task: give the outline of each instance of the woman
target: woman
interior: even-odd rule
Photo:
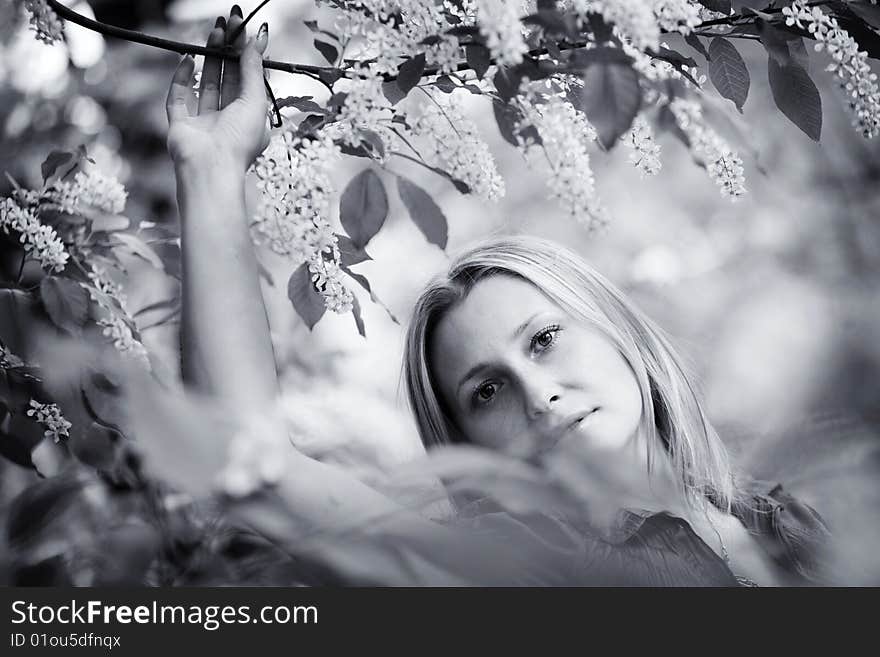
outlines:
[[[543,518],[514,518],[478,500],[459,510],[461,516],[515,538],[557,536],[559,545],[573,540],[594,583],[606,583],[675,584],[789,584],[816,579],[815,556],[828,531],[813,510],[776,489],[744,489],[734,479],[724,447],[710,426],[675,352],[653,323],[632,307],[616,289],[573,254],[551,243],[525,238],[510,238],[486,242],[457,258],[447,275],[429,286],[417,303],[407,336],[405,375],[409,397],[425,446],[465,442],[536,462],[573,451],[604,468],[625,493],[611,501],[612,514],[591,513],[590,520],[548,510]],[[254,40],[239,36],[240,61],[205,61],[197,104],[192,89],[193,59],[182,59],[168,94],[169,148],[176,168],[181,219],[183,268],[182,372],[186,383],[249,408],[265,406],[278,393],[274,358],[244,206],[245,170],[267,144],[266,107],[261,61],[268,39],[265,23]],[[299,522],[308,528],[329,512],[356,516],[396,507],[342,473],[302,456],[281,485],[286,499],[295,501]],[[434,555],[460,548],[455,535],[441,526],[401,512],[382,522],[385,532],[410,545],[428,547]],[[243,20],[236,6],[227,21],[220,17],[207,42],[217,48]]]

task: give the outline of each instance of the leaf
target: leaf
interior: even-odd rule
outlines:
[[[82,486],[82,481],[72,476],[59,476],[33,484],[27,488],[13,500],[8,512],[6,528],[7,538],[10,544],[22,544],[31,541],[45,528],[73,505]]]
[[[399,196],[405,205],[412,220],[425,236],[430,243],[438,245],[441,249],[445,249],[448,241],[448,222],[442,211],[427,191],[403,176],[398,176],[397,180]]]
[[[311,100],[311,96],[293,96],[282,98],[277,100],[277,105],[280,110],[286,107],[293,107],[302,112],[310,112],[319,113],[324,112],[324,108],[317,103]]]
[[[847,5],[848,9],[857,15],[869,25],[876,29],[880,29],[880,6],[869,2],[849,2]]]
[[[88,316],[89,304],[89,297],[87,291],[78,283],[65,277],[47,276],[40,282],[40,298],[47,313],[54,324],[74,336],[79,336]]]
[[[516,131],[516,127],[522,116],[517,108],[507,103],[493,102],[493,110],[497,125],[502,136],[507,142],[515,146],[519,144]]]
[[[46,183],[55,173],[57,169],[65,164],[75,156],[72,152],[58,151],[56,150],[51,152],[44,162],[41,165],[41,171],[44,183]]]
[[[393,313],[375,294],[372,290],[368,279],[364,276],[350,270],[347,266],[341,265],[341,269],[354,280],[364,289],[370,294],[371,301],[376,304],[381,306],[386,312],[394,323],[401,324]]]
[[[360,304],[356,296],[352,295],[352,312],[359,334],[366,339],[365,325],[362,317]]]
[[[401,91],[396,81],[392,81],[390,82],[383,83],[382,88],[384,94],[392,106],[396,104],[407,95]]]
[[[363,248],[381,228],[388,214],[388,199],[382,182],[378,175],[370,169],[366,169],[351,180],[342,194],[340,202],[340,220],[343,226],[357,248]]]
[[[698,0],[699,3],[710,10],[720,12],[729,15],[732,9],[731,0]]]
[[[11,461],[24,467],[33,467],[32,452],[37,445],[41,443],[44,437],[44,428],[35,422],[24,414],[10,414],[4,403],[0,400],[0,454]]]
[[[458,87],[452,79],[447,75],[442,75],[432,84],[443,93],[450,93]]]
[[[699,37],[692,33],[684,37],[686,43],[696,50],[705,57],[707,61],[711,60],[708,52]]]
[[[596,129],[599,141],[607,149],[611,149],[619,137],[629,130],[641,104],[641,92],[638,73],[629,65],[614,63],[597,63],[587,67],[583,74],[584,86],[581,96],[582,108],[587,117]]]
[[[336,47],[329,43],[318,39],[314,39],[314,46],[331,65],[334,65],[338,57],[338,51]]]
[[[479,44],[475,44],[466,46],[465,51],[467,63],[476,74],[477,79],[481,80],[491,65],[491,58],[489,50],[483,45]]]
[[[822,122],[821,98],[818,90],[806,70],[793,61],[783,68],[771,56],[768,60],[768,74],[773,98],[779,110],[813,140],[820,141]]]
[[[398,75],[396,82],[398,87],[405,95],[419,83],[425,69],[426,57],[424,53],[421,53],[409,59],[399,66]]]
[[[335,233],[337,239],[337,243],[340,253],[340,266],[344,267],[353,265],[365,261],[372,260],[371,256],[362,248],[358,248],[348,236],[343,234]]]
[[[713,84],[722,96],[732,101],[741,112],[748,95],[750,83],[750,78],[745,62],[733,44],[721,37],[715,37],[709,44],[709,76]]]
[[[288,297],[291,301],[295,310],[311,330],[324,314],[326,309],[323,297],[313,285],[310,272],[307,263],[302,263],[292,274],[288,283]]]
[[[135,255],[145,260],[158,270],[164,271],[164,265],[162,260],[150,246],[145,241],[130,233],[117,232],[112,234],[112,237],[120,242],[128,250]]]

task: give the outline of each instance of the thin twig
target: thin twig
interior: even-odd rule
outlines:
[[[247,25],[256,15],[270,0],[263,0],[243,21],[228,38],[228,43],[234,43],[236,40],[246,28]]]

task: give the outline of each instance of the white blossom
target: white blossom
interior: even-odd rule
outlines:
[[[44,437],[52,437],[55,443],[59,443],[62,437],[69,437],[69,430],[72,424],[64,418],[59,407],[55,404],[44,404],[32,399],[30,401],[30,407],[27,411],[27,415],[34,418],[36,422],[43,425],[47,429],[44,433]]]
[[[722,196],[734,199],[746,193],[742,159],[730,148],[722,138],[704,123],[702,116],[702,109],[697,101],[679,98],[671,102],[669,106],[676,120],[677,124],[689,139],[692,153],[705,164],[709,176],[719,186]]]
[[[413,131],[425,145],[425,159],[431,165],[440,167],[454,178],[466,184],[473,193],[485,199],[495,201],[505,195],[505,184],[487,144],[480,136],[475,123],[465,115],[460,105],[452,102],[450,94],[446,97],[431,96],[432,102],[426,103],[413,121]]]
[[[631,129],[623,136],[623,141],[632,151],[629,157],[629,162],[636,166],[643,176],[653,175],[659,172],[662,166],[660,155],[661,148],[655,139],[653,131],[647,121],[641,116],[636,116]]]
[[[120,307],[127,312],[127,297],[123,290],[122,286],[111,278],[105,268],[98,264],[93,262],[91,265],[91,271],[87,274],[92,283],[97,290],[111,298],[116,300]]]
[[[558,95],[548,96],[539,103],[533,91],[528,90],[519,102],[524,118],[518,128],[520,132],[527,126],[534,126],[541,139],[540,145],[531,140],[522,140],[520,148],[530,165],[539,167],[543,164],[546,169],[547,183],[550,193],[570,216],[591,230],[600,227],[608,222],[607,212],[598,199],[590,160],[589,147],[596,139],[596,133],[583,114]]]
[[[359,131],[368,130],[385,137],[383,143],[388,140],[386,127],[393,113],[393,108],[382,90],[383,79],[372,70],[364,76],[351,80],[345,99],[340,109],[333,129],[338,131],[344,142],[357,147],[362,141]]]
[[[651,0],[571,0],[572,7],[583,17],[593,13],[601,15],[607,23],[613,23],[617,32],[622,36],[630,40],[633,45],[640,50],[652,49],[656,50],[659,46],[660,34],[660,27]]]
[[[123,185],[115,178],[96,171],[83,172],[79,170],[72,181],[57,181],[47,187],[43,192],[44,196],[62,212],[69,214],[75,214],[85,208],[93,208],[109,214],[119,214],[124,210],[127,197],[127,193]]]
[[[102,334],[112,340],[115,348],[121,353],[138,361],[149,369],[149,361],[146,349],[142,343],[135,338],[131,329],[124,319],[117,313],[111,312],[105,317],[98,320],[97,324],[103,328]]]
[[[702,21],[700,9],[700,5],[689,0],[654,0],[653,9],[660,28],[667,31],[672,31],[687,35]]]
[[[523,56],[529,50],[523,35],[523,30],[517,3],[504,0],[476,0],[476,16],[480,31],[486,41],[486,45],[495,61],[500,65],[509,66],[522,62]]]
[[[47,4],[45,0],[24,0],[24,6],[30,14],[30,23],[31,27],[36,33],[36,38],[48,44],[52,44],[63,39],[63,24],[61,20],[57,15]]]
[[[806,28],[816,40],[815,48],[817,52],[825,50],[833,60],[826,69],[835,74],[854,114],[853,121],[855,127],[868,139],[880,134],[880,89],[877,82],[877,75],[872,71],[868,61],[868,53],[859,50],[858,44],[848,32],[840,27],[836,18],[830,17],[817,6],[808,8],[801,2],[797,1],[782,9],[788,26],[796,25],[801,28]]]
[[[20,234],[20,240],[27,255],[39,261],[43,268],[58,272],[64,270],[69,257],[64,245],[54,229],[50,226],[44,225],[30,209],[22,208],[13,200],[9,198],[0,200],[0,226],[7,235],[12,229]]]
[[[343,283],[337,239],[329,222],[330,202],[334,189],[330,173],[340,155],[339,147],[335,145],[331,133],[323,130],[313,139],[303,139],[288,130],[273,138],[269,146],[256,162],[254,168],[261,194],[261,200],[251,226],[251,234],[256,243],[267,243],[274,252],[290,257],[295,263],[307,263],[315,287],[321,293],[327,308],[338,313],[348,312],[352,309],[353,296]]]

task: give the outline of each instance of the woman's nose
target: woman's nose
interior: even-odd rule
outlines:
[[[535,419],[551,411],[553,407],[560,399],[560,395],[549,386],[550,385],[533,385],[527,390],[526,397],[527,413],[530,419]]]

